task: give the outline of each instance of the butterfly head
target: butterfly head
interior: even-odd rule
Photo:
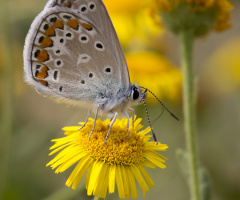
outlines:
[[[143,93],[139,86],[135,83],[136,84],[132,85],[131,90],[131,99],[133,103],[133,104],[137,105],[135,104],[141,104],[146,97],[146,93],[144,91]]]

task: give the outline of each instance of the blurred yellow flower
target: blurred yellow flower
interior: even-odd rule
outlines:
[[[152,52],[139,52],[130,54],[130,53],[126,54],[126,57],[129,69],[130,77],[132,83],[137,82],[141,86],[148,88],[161,99],[167,99],[173,102],[177,102],[180,100],[181,96],[182,78],[180,70],[176,68],[167,60],[159,54]]]
[[[76,163],[78,163],[68,179],[66,185],[75,189],[87,170],[86,183],[87,195],[99,196],[104,199],[107,193],[114,193],[115,189],[115,180],[118,190],[119,198],[137,198],[137,192],[135,178],[142,189],[144,195],[154,184],[147,172],[145,167],[155,168],[158,167],[163,169],[167,166],[164,165],[166,158],[155,151],[164,151],[169,147],[165,144],[161,144],[159,141],[156,146],[155,142],[149,142],[150,136],[145,135],[150,131],[149,127],[141,131],[142,126],[140,123],[141,119],[138,118],[134,124],[134,129],[130,126],[128,142],[126,139],[126,133],[127,119],[116,120],[112,128],[107,142],[104,144],[105,139],[109,126],[109,120],[102,121],[98,118],[95,129],[90,139],[88,138],[93,126],[93,118],[82,129],[78,130],[81,126],[69,127],[64,128],[66,137],[53,140],[56,143],[49,149],[54,149],[49,155],[59,152],[54,159],[46,165],[56,169],[55,173],[59,173],[64,171]]]
[[[229,0],[154,0],[153,9],[156,14],[161,16],[164,23],[169,29],[175,33],[178,33],[184,30],[191,30],[195,36],[200,36],[204,35],[214,28],[217,31],[222,31],[227,29],[231,27],[229,20],[230,20],[231,11],[233,7]]]
[[[148,42],[149,38],[153,37],[160,33],[159,27],[156,27],[151,18],[150,13],[150,8],[147,4],[146,0],[122,0],[121,2],[110,0],[104,0],[104,4],[105,4],[112,20],[120,41],[124,48],[126,46],[131,42],[135,44],[136,43],[140,43],[144,44]]]
[[[140,85],[148,88],[156,94],[159,98],[163,99],[165,98],[171,101],[177,102],[180,100],[181,88],[181,73],[171,65],[161,54],[157,53],[144,51],[147,47],[161,49],[161,43],[156,46],[156,42],[161,37],[163,33],[156,24],[158,19],[156,18],[155,22],[152,19],[151,7],[148,1],[144,0],[124,0],[120,3],[115,1],[107,0],[103,0],[108,10],[114,25],[120,41],[127,51],[125,54],[127,60],[131,81],[136,82]],[[130,52],[142,51],[137,53],[132,53]]]
[[[203,84],[205,84],[206,89],[211,93],[215,93],[226,94],[240,88],[240,58],[239,54],[240,50],[240,38],[238,37],[239,38],[234,38],[224,43],[210,58],[205,64],[205,68],[203,77],[205,77]]]

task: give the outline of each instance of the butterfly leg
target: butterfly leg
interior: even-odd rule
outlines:
[[[87,124],[91,111],[91,109],[89,109],[87,117],[84,123],[78,130],[81,130],[84,126],[85,128],[86,122]]]
[[[98,104],[97,110],[95,115],[93,127],[91,132],[88,138],[89,139],[90,139],[92,135],[95,128],[95,126],[98,114],[99,109],[99,105]]]
[[[129,116],[125,110],[123,110],[122,113],[124,114],[128,121],[127,122],[127,140],[128,142],[129,130]]]
[[[132,127],[134,130],[134,122],[135,114],[135,110],[131,108],[129,108],[128,111],[132,112]]]
[[[106,143],[109,136],[110,131],[112,127],[112,126],[116,120],[116,119],[118,115],[118,113],[116,112],[114,112],[114,116],[112,120],[111,121],[109,129],[105,139],[104,145]]]

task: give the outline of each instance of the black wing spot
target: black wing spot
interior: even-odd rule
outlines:
[[[84,5],[81,9],[82,12],[85,12],[87,9]]]
[[[34,57],[37,58],[40,52],[40,50],[36,50],[34,54]]]
[[[95,5],[93,4],[92,5],[91,3],[90,8],[92,11],[95,7]]]
[[[83,80],[81,80],[81,84],[85,84],[85,81]]]
[[[51,23],[55,23],[57,21],[57,17],[52,17],[50,20]]]
[[[89,73],[89,78],[92,78],[93,77],[93,73]]]
[[[99,43],[97,43],[96,46],[97,48],[102,49],[103,49],[103,45]]]
[[[39,43],[43,43],[42,42],[44,38],[44,36],[41,36],[39,39]]]
[[[54,74],[54,79],[57,80],[58,75],[58,71],[55,71]]]
[[[105,70],[105,72],[110,73],[111,72],[111,68],[107,67]]]
[[[61,61],[59,59],[56,63],[58,66],[61,65]]]
[[[57,51],[56,49],[56,53],[59,54],[60,52],[59,48]]]
[[[71,19],[71,16],[67,15],[64,15],[63,18],[67,19]]]
[[[44,30],[47,30],[49,27],[48,23],[47,25],[46,23],[43,27]]]
[[[59,41],[61,42],[59,43],[63,43],[64,41],[64,39],[62,37]]]
[[[82,41],[86,41],[87,39],[87,37],[83,36],[81,38]]]
[[[71,33],[67,33],[66,36],[67,37],[71,37],[73,35]]]
[[[41,67],[41,65],[36,65],[36,69],[40,69]]]
[[[61,92],[62,92],[63,87],[61,85],[59,88],[60,93]]]

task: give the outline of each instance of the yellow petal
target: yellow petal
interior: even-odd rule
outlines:
[[[58,172],[62,172],[69,168],[70,167],[74,164],[79,161],[85,156],[86,156],[86,155],[85,151],[84,153],[80,151],[78,153],[77,151],[75,155],[73,154],[71,158],[70,158],[66,161],[63,163],[62,164],[58,169]]]
[[[164,161],[165,163],[165,161],[157,156],[151,152],[149,151],[150,152],[145,152],[145,155],[144,153],[145,158],[152,162],[153,164],[159,167],[164,169],[165,168],[167,167],[163,164]]]
[[[123,179],[124,187],[125,198],[129,199],[130,197],[130,187],[128,177],[126,171],[127,168],[129,168],[129,166],[122,166],[120,167],[122,176]]]
[[[142,165],[138,165],[138,169],[139,167],[145,179],[149,186],[149,187],[153,187],[154,185],[154,183],[149,175],[146,170]]]
[[[131,194],[132,199],[133,198],[137,198],[137,192],[135,179],[133,174],[131,170],[130,171],[130,167],[126,168],[126,170],[129,182]]]
[[[88,195],[92,195],[92,194],[95,190],[96,184],[100,173],[104,163],[103,162],[95,161],[94,166],[93,164],[92,172],[90,176],[89,181],[87,193]]]
[[[87,168],[91,162],[91,158],[90,160],[88,156],[86,156],[82,158],[74,169],[73,171],[66,182],[66,185],[69,187],[73,184],[77,175],[79,175],[79,172],[81,176],[82,172],[84,174]]]
[[[108,186],[109,178],[109,174],[110,166],[108,165],[106,165],[107,167],[105,174],[105,177],[103,179],[102,190],[101,188],[100,198],[104,199],[106,197]],[[101,179],[100,180],[101,182]]]
[[[121,168],[120,170],[121,166],[120,165],[116,165],[116,180],[118,191],[119,197],[121,198],[125,198],[125,195],[123,181],[121,172]]]
[[[109,176],[109,193],[114,193],[115,187],[115,178],[116,170],[116,166],[117,165],[114,164],[110,165]]]
[[[99,196],[102,188],[105,177],[106,176],[107,166],[106,164],[102,162],[102,166],[100,171],[99,174],[99,175],[95,184],[94,193],[93,191],[94,196]]]
[[[132,168],[131,170],[133,173],[137,181],[142,189],[143,193],[144,198],[145,196],[145,192],[149,191],[149,189],[146,183],[143,178],[139,169],[140,168],[138,168],[134,165],[132,165],[131,168]]]

